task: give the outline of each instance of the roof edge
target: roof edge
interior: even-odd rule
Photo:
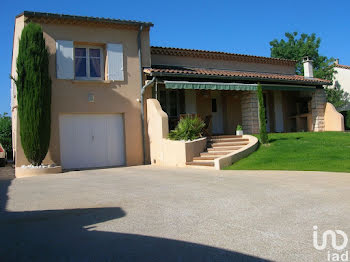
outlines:
[[[311,79],[314,81],[309,81],[294,79],[293,80],[289,79],[281,79],[267,78],[259,77],[237,76],[232,76],[210,75],[192,74],[180,73],[158,72],[151,72],[151,68],[144,68],[144,73],[151,75],[149,76],[168,77],[172,77],[176,76],[181,77],[198,78],[217,79],[221,79],[244,80],[258,81],[277,82],[281,82],[298,84],[309,85],[331,85],[332,83],[331,81],[322,79],[315,78]]]
[[[334,68],[335,67],[346,69],[350,69],[350,66],[346,65],[336,64],[334,64]]]
[[[133,20],[127,20],[108,18],[99,17],[85,16],[69,15],[65,14],[49,13],[43,12],[27,11],[23,11],[23,12],[17,15],[16,18],[20,17],[21,16],[30,17],[45,18],[60,19],[65,20],[63,19],[77,20],[81,21],[84,20],[88,22],[94,22],[107,23],[116,24],[135,25],[142,25],[150,27],[154,27],[154,24],[150,22],[146,22]]]
[[[174,56],[175,55],[181,55],[181,53],[184,55],[189,55],[192,53],[193,55],[206,56],[224,56],[233,58],[234,57],[245,59],[251,59],[255,60],[275,62],[275,63],[284,64],[294,65],[298,62],[296,60],[292,60],[288,59],[278,58],[259,56],[242,54],[225,52],[217,51],[213,51],[197,49],[178,48],[174,47],[173,47],[151,46],[151,54],[156,54],[162,51],[165,52],[172,52]]]

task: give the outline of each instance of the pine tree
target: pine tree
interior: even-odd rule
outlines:
[[[262,88],[260,84],[258,84],[257,88],[257,92],[259,108],[259,113],[260,131],[260,141],[263,145],[264,144],[268,143],[268,135],[266,129],[266,123],[265,110],[263,97]]]
[[[51,80],[49,74],[49,56],[41,28],[39,24],[29,23],[23,29],[19,43],[19,51],[17,61],[17,78],[16,82],[18,97],[18,114],[20,122],[20,134],[22,146],[25,154],[29,162],[34,165],[40,165],[47,154],[50,140],[51,108]]]

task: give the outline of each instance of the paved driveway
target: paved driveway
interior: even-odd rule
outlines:
[[[319,251],[313,248],[312,238],[313,226],[318,225],[318,235],[329,229],[341,229],[350,235],[350,174],[311,172],[242,171],[210,171],[199,169],[169,169],[145,166],[141,167],[118,168],[72,172],[55,175],[0,181],[0,210],[0,261],[173,261],[262,261],[266,260],[287,261],[327,261],[327,250]]]

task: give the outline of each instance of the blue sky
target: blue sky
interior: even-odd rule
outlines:
[[[65,0],[53,1],[18,0],[15,2],[7,0],[3,0],[0,15],[0,33],[1,37],[0,46],[0,113],[5,112],[10,113],[10,82],[9,78],[11,62],[14,22],[15,16],[25,10],[91,16],[149,21],[155,24],[151,31],[151,45],[213,50],[265,56],[270,56],[270,49],[269,42],[275,38],[279,39],[283,37],[285,32],[296,32],[315,33],[322,39],[320,53],[329,57],[340,58],[340,64],[350,65],[350,54],[349,50],[350,36],[349,18],[350,2],[346,0],[340,1],[319,0],[289,1],[250,0],[240,1],[204,1],[179,0],[175,1],[158,0],[146,1],[120,1],[116,0],[108,1],[92,1],[88,0],[80,1]]]

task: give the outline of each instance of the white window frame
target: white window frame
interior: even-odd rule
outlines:
[[[104,80],[105,76],[104,69],[104,48],[100,47],[101,46],[82,45],[74,45],[73,55],[74,57],[74,64],[73,62],[74,70],[74,79],[79,80]],[[86,50],[86,77],[78,77],[76,76],[75,63],[75,57],[76,59],[75,53],[75,49],[78,48],[85,48]],[[101,77],[90,77],[90,54],[89,50],[91,49],[99,49],[100,51],[101,56],[100,57],[100,63],[101,69],[100,67]]]

